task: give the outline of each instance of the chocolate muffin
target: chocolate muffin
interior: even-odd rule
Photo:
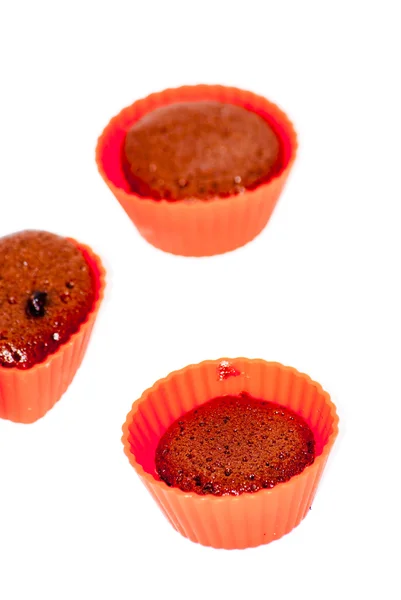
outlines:
[[[126,177],[133,191],[141,196],[172,201],[195,198],[206,200],[215,197],[225,197],[252,189],[271,178],[280,168],[280,143],[278,137],[267,122],[257,114],[239,106],[212,101],[176,103],[159,108],[147,114],[135,123],[126,136],[123,152],[123,166]]]
[[[162,437],[156,449],[155,462],[158,474],[167,485],[177,487],[187,492],[195,492],[199,494],[238,495],[244,492],[255,492],[263,488],[271,488],[302,472],[306,467],[315,461],[315,443],[313,432],[302,418],[291,410],[277,404],[253,398],[245,393],[238,396],[227,396],[215,398],[184,415],[172,424]]]
[[[53,353],[75,333],[94,305],[96,293],[94,276],[82,253],[73,242],[65,238],[44,231],[23,231],[0,239],[0,367],[27,369],[40,362]]]

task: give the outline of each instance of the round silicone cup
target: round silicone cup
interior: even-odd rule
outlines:
[[[155,247],[170,253],[187,256],[203,256],[219,254],[233,250],[248,243],[264,229],[273,211],[295,159],[297,147],[296,133],[289,119],[277,106],[261,96],[235,88],[216,85],[197,85],[165,90],[138,101],[123,110],[111,120],[98,140],[96,151],[96,160],[99,171],[104,180],[143,237]],[[147,113],[161,106],[177,102],[199,101],[211,100],[238,105],[257,113],[267,121],[280,139],[281,153],[281,170],[265,183],[238,195],[207,200],[183,200],[175,202],[141,197],[132,191],[124,175],[121,158],[126,134],[132,125]]]
[[[335,407],[329,396],[320,385],[295,369],[259,359],[236,358],[206,361],[196,365],[191,365],[160,380],[149,389],[134,403],[123,427],[123,444],[126,455],[144,484],[174,528],[192,541],[215,548],[240,549],[266,544],[288,533],[302,521],[311,506],[326,462],[338,432],[338,419]],[[314,463],[293,478],[272,488],[234,496],[199,495],[168,486],[159,478],[155,466],[155,451],[161,436],[175,420],[193,408],[215,397],[227,394],[237,394],[244,391],[257,398],[273,401],[290,408],[303,417],[313,430],[316,444],[316,457]]]
[[[96,295],[93,307],[80,327],[64,344],[60,345],[56,352],[50,355],[43,361],[26,370],[11,368],[0,367],[0,418],[22,423],[32,423],[44,416],[64,394],[72,381],[83,359],[104,293],[105,283],[105,272],[99,257],[93,253],[90,248],[74,240],[69,238],[78,248],[82,252],[94,275],[96,290]]]

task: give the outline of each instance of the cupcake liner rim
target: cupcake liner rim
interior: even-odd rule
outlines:
[[[284,112],[276,104],[253,92],[234,87],[215,84],[183,85],[176,88],[168,88],[160,92],[154,92],[142,99],[136,100],[130,105],[124,108],[110,120],[98,138],[95,153],[96,163],[100,174],[114,194],[118,191],[123,193],[132,200],[138,200],[146,204],[167,204],[173,210],[178,210],[178,207],[184,207],[184,211],[192,208],[195,203],[197,207],[203,207],[204,210],[210,210],[211,206],[225,205],[226,201],[240,203],[248,201],[250,197],[258,191],[271,185],[275,180],[279,179],[290,170],[296,158],[298,147],[298,139],[293,124]],[[174,202],[164,199],[156,199],[149,197],[141,196],[132,191],[127,191],[113,183],[107,175],[103,166],[102,155],[106,134],[116,126],[120,129],[119,123],[122,119],[133,107],[141,102],[151,104],[154,99],[162,95],[166,97],[175,95],[179,96],[185,92],[194,89],[205,92],[205,96],[212,90],[227,94],[233,94],[248,101],[238,105],[246,108],[247,102],[254,106],[265,106],[268,111],[278,116],[281,124],[285,125],[286,130],[290,133],[291,143],[291,151],[287,163],[276,173],[265,182],[260,183],[253,189],[246,189],[243,194],[231,195],[226,198],[216,197],[205,200],[194,198]],[[170,102],[162,105],[167,105],[180,100],[172,98]],[[281,141],[281,136],[276,132]]]
[[[149,394],[176,376],[188,371],[204,366],[211,365],[219,366],[222,362],[234,363],[238,361],[267,364],[302,378],[310,385],[314,386],[324,398],[330,409],[330,414],[332,421],[331,431],[321,453],[317,456],[312,464],[308,466],[300,473],[285,482],[279,483],[280,488],[289,488],[293,486],[308,473],[313,469],[319,471],[325,465],[338,433],[339,419],[336,408],[329,395],[318,382],[313,381],[310,376],[292,367],[273,361],[266,361],[262,359],[251,359],[243,357],[229,358],[225,357],[218,359],[207,360],[193,364],[171,372],[165,377],[160,379],[142,393],[141,397],[133,403],[122,428],[123,434],[121,440],[123,444],[125,453],[129,461],[140,477],[145,479],[150,485],[155,486],[165,491],[200,502],[211,501],[215,502],[240,501],[241,497],[245,495],[251,499],[257,494],[245,493],[238,496],[224,496],[200,495],[194,492],[187,492],[175,487],[168,487],[164,481],[157,479],[143,469],[142,465],[137,462],[130,448],[129,438],[130,434],[129,428],[141,404],[145,402]],[[273,488],[258,490],[257,495],[263,494],[270,495],[274,493],[276,486]]]

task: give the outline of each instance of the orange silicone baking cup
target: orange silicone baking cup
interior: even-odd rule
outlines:
[[[236,358],[206,361],[172,373],[149,389],[134,403],[123,427],[123,442],[126,455],[144,484],[174,528],[192,541],[217,548],[240,549],[268,543],[288,533],[302,521],[311,506],[329,454],[338,433],[338,419],[335,407],[329,396],[320,385],[295,369],[259,359]],[[168,486],[159,478],[155,466],[155,451],[161,436],[172,422],[193,408],[204,403],[212,398],[227,394],[237,394],[244,390],[255,397],[276,402],[293,410],[305,419],[314,432],[316,444],[316,457],[314,463],[297,476],[272,488],[234,496],[199,495]],[[235,376],[221,377],[223,364],[225,374],[233,372]]]
[[[216,85],[197,85],[165,90],[138,101],[123,110],[111,120],[99,138],[96,151],[96,160],[100,174],[143,237],[150,243],[160,249],[175,254],[189,256],[204,256],[224,253],[244,245],[261,232],[268,222],[296,157],[297,139],[293,126],[287,117],[277,106],[266,99],[253,93],[235,88]],[[275,131],[281,142],[282,166],[280,171],[267,182],[242,194],[224,198],[172,202],[141,197],[131,191],[123,172],[121,158],[126,131],[145,114],[161,106],[177,102],[211,100],[239,105],[262,116]]]
[[[69,339],[43,361],[26,370],[11,368],[0,367],[0,418],[22,423],[31,423],[38,420],[48,412],[67,390],[82,362],[100,306],[103,297],[105,285],[105,272],[99,257],[93,253],[90,248],[74,240],[69,238],[81,251],[95,276],[96,296],[93,308],[79,328]]]

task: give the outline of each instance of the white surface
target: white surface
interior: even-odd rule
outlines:
[[[401,295],[399,286],[401,249],[400,220],[401,96],[398,88],[400,44],[397,2],[341,2],[243,2],[124,2],[3,2],[0,11],[0,169],[1,235],[25,228],[40,228],[73,236],[91,245],[101,255],[108,270],[107,294],[85,362],[67,394],[44,419],[29,427],[0,421],[0,598],[6,600],[44,600],[148,598],[292,598],[314,600],[320,598],[400,598],[399,567],[400,506],[399,477]],[[210,550],[188,542],[171,528],[140,483],[122,451],[121,426],[133,401],[158,378],[191,362],[224,355],[258,357],[280,361],[307,372],[330,392],[341,416],[341,432],[311,513],[296,531],[274,544],[253,550],[231,552]],[[184,259],[161,253],[143,241],[97,174],[94,158],[95,140],[114,113],[141,96],[170,86],[198,82],[232,84],[264,94],[283,107],[295,123],[300,139],[299,160],[266,232],[242,250],[211,259]]]

